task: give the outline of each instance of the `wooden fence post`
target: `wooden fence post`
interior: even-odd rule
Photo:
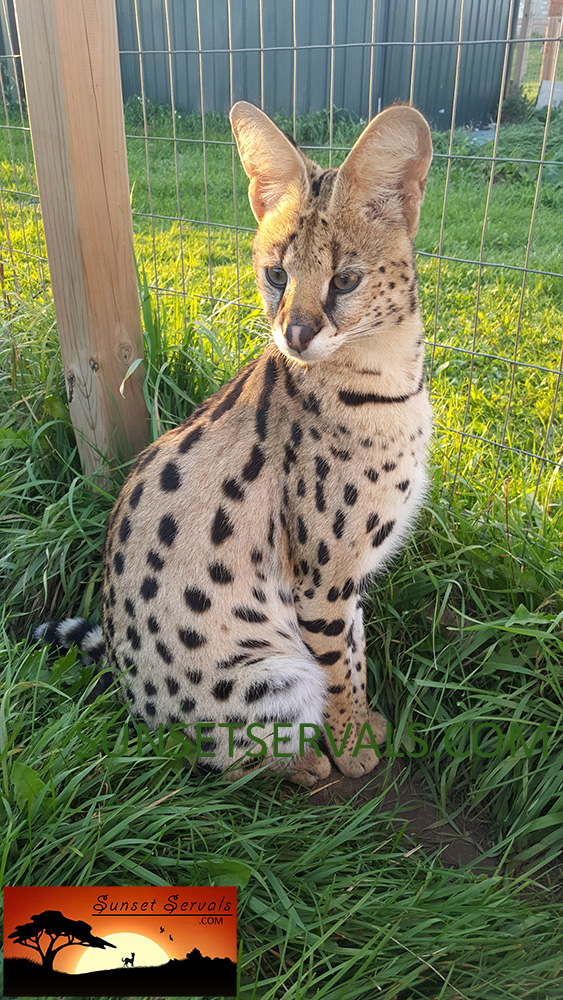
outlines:
[[[530,37],[532,25],[532,0],[524,0],[524,3],[519,38],[519,43],[514,47],[516,49],[512,71],[512,77],[509,88],[511,93],[517,92],[522,84],[526,68],[529,46],[523,41]]]
[[[556,40],[549,42],[545,41],[543,49],[543,54],[540,75],[540,86],[543,81],[547,81],[551,82],[556,70],[557,56],[559,44]],[[562,25],[562,12],[563,4],[556,1],[552,0],[547,21],[545,38],[555,38],[560,34]]]
[[[58,328],[71,416],[86,474],[92,473],[103,461],[132,457],[148,442],[148,420],[142,392],[142,364],[126,382],[123,398],[118,389],[131,362],[143,354],[138,292],[136,280],[116,21],[115,0],[15,0],[25,87]]]

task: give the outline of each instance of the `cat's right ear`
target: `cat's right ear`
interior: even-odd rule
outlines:
[[[249,198],[252,210],[258,222],[269,212],[279,207],[282,201],[297,200],[306,189],[307,177],[303,158],[299,151],[266,115],[254,105],[242,101],[237,103],[231,108],[230,119],[244,170],[250,179]]]

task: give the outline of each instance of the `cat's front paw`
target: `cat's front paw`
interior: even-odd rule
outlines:
[[[328,757],[323,754],[319,756],[316,755],[314,748],[310,747],[302,757],[296,756],[289,762],[285,771],[285,776],[290,780],[296,783],[302,784],[308,787],[313,787],[318,781],[327,778],[331,771],[331,763]]]
[[[367,711],[364,717],[354,725],[355,731],[347,741],[344,751],[340,757],[335,755],[334,761],[338,769],[348,777],[360,777],[374,770],[379,762],[381,755],[377,753],[373,744],[381,745],[386,743],[387,731],[387,720],[378,713]]]
[[[361,749],[347,753],[335,759],[335,765],[343,774],[349,777],[361,777],[375,769],[380,759],[373,749]]]

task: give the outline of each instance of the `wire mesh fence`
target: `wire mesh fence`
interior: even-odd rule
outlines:
[[[519,534],[522,527],[557,552],[561,509],[560,462],[563,435],[557,417],[562,380],[563,276],[563,112],[554,107],[563,71],[561,31],[543,38],[519,34],[517,0],[498,5],[460,0],[447,5],[449,38],[444,36],[441,0],[413,0],[382,25],[383,3],[361,0],[362,16],[350,22],[352,4],[336,0],[321,5],[326,18],[315,21],[316,0],[277,0],[274,17],[268,0],[143,4],[138,0],[119,0],[122,73],[126,94],[125,119],[137,259],[145,272],[169,349],[184,341],[187,327],[214,352],[228,342],[240,365],[257,351],[266,332],[253,282],[251,245],[254,222],[247,200],[247,181],[238,160],[222,104],[244,98],[261,105],[319,163],[338,166],[372,114],[395,99],[412,100],[432,119],[435,151],[416,248],[428,357],[428,374],[436,417],[436,463],[441,470],[441,490],[461,517],[498,523]],[[3,226],[0,279],[6,317],[27,300],[50,305],[49,275],[14,17],[9,0],[1,0],[0,36],[1,48],[0,198]],[[533,110],[546,43],[555,54],[547,104],[541,112]],[[476,115],[481,128],[471,128],[471,78],[482,109],[481,80],[495,90],[487,121]],[[523,89],[509,94],[515,54],[521,44],[527,46]],[[443,76],[437,75],[449,128],[429,92],[430,74],[440,62],[448,62]],[[279,76],[282,55],[285,97],[277,103],[271,79]],[[387,78],[380,68],[383,54],[400,63],[399,71]],[[323,72],[316,74],[313,58],[321,55]],[[503,13],[491,22],[489,7]],[[167,104],[157,103],[164,86]],[[224,81],[218,84],[219,59]]]

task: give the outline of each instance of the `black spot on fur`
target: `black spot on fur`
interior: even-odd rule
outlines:
[[[314,634],[318,634],[324,631],[328,624],[326,620],[324,619],[306,620],[298,616],[298,623],[304,630]]]
[[[219,701],[225,701],[229,698],[234,686],[234,681],[223,679],[217,682],[216,682],[212,689],[212,694],[215,699]]]
[[[136,471],[140,471],[150,464],[157,456],[158,452],[158,449],[152,446],[147,447],[138,457],[134,467]]]
[[[159,633],[159,624],[156,618],[151,615],[148,619],[147,623],[149,631],[154,634]]]
[[[336,619],[329,623],[323,631],[323,634],[327,636],[335,636],[340,634],[343,632],[345,625],[344,621],[341,619]]]
[[[318,441],[321,439],[321,433],[314,427],[310,427],[309,432],[313,440]]]
[[[149,601],[155,597],[158,590],[158,584],[156,578],[147,576],[144,579],[140,589],[140,595],[145,601]]]
[[[410,480],[407,479],[397,484],[396,488],[401,491],[404,492],[407,490],[410,484]]]
[[[120,524],[118,536],[121,543],[125,543],[129,537],[131,533],[131,525],[129,517],[125,516],[122,520]]]
[[[169,548],[173,543],[178,531],[178,524],[175,518],[171,515],[164,515],[160,521],[158,531],[158,536],[161,543]]]
[[[228,478],[223,481],[222,488],[224,494],[231,499],[237,501],[242,501],[244,498],[244,491],[238,484],[234,478]]]
[[[392,519],[391,521],[385,522],[374,536],[372,542],[373,547],[377,547],[382,544],[392,531],[396,522]]]
[[[209,566],[209,575],[213,582],[220,584],[227,584],[233,582],[234,578],[233,574],[228,569],[222,562],[217,562]]]
[[[118,551],[115,553],[113,561],[114,565],[114,569],[117,575],[121,575],[123,573],[125,561],[122,553]]]
[[[332,527],[335,535],[339,540],[341,538],[344,532],[346,516],[342,510],[337,511]]]
[[[325,542],[321,541],[318,548],[318,561],[321,566],[329,562],[330,556],[329,550]]]
[[[306,485],[304,479],[300,478],[297,485],[297,496],[302,497],[306,496]]]
[[[218,662],[217,665],[218,669],[229,669],[247,660],[248,658],[248,654],[241,654],[237,655],[234,655],[225,660]]]
[[[205,593],[197,588],[194,588],[187,586],[184,592],[184,598],[189,608],[193,611],[200,614],[205,612],[211,607],[211,600]]]
[[[152,550],[150,550],[147,555],[147,564],[156,571],[160,571],[164,567],[165,561],[157,553]]]
[[[160,478],[161,487],[164,491],[171,492],[177,490],[180,486],[180,475],[178,467],[175,462],[169,461],[163,468],[161,471]]]
[[[141,646],[141,640],[139,635],[137,631],[132,626],[128,626],[127,631],[127,638],[131,645],[134,650],[138,650]]]
[[[267,616],[256,610],[243,606],[239,606],[232,609],[232,614],[244,622],[256,624],[261,624],[269,620]]]
[[[349,450],[338,450],[331,446],[330,450],[333,456],[342,461],[349,461],[351,457]]]
[[[320,480],[316,480],[315,489],[315,501],[317,510],[322,514],[326,509],[326,502],[324,492],[324,488],[323,484]]]
[[[306,412],[312,412],[314,415],[319,416],[321,411],[319,402],[314,392],[310,392],[306,398],[302,400],[302,404],[303,408]]]
[[[263,560],[263,555],[262,551],[254,548],[251,552],[251,562],[255,565],[260,564]]]
[[[201,438],[203,430],[201,426],[197,426],[183,437],[177,450],[182,454],[187,453],[196,442]]]
[[[261,448],[257,445],[254,445],[251,452],[249,459],[242,471],[242,478],[248,482],[254,481],[260,473],[266,460],[265,455]]]
[[[348,506],[352,506],[356,503],[358,495],[358,491],[356,487],[352,484],[348,483],[345,487],[344,492],[344,501]]]
[[[114,587],[112,583],[109,590],[108,601],[110,607],[115,607],[116,601],[116,595]]]
[[[305,544],[308,537],[308,533],[306,525],[302,517],[300,515],[297,521],[298,539],[301,544]]]
[[[181,641],[188,649],[197,649],[204,645],[207,641],[206,637],[194,630],[190,629],[179,629],[178,634]]]
[[[252,589],[252,593],[255,599],[260,603],[267,603],[267,597],[263,590],[255,588]]]
[[[217,546],[224,543],[234,532],[234,526],[224,508],[220,507],[217,511],[211,529],[211,540],[213,544]]]
[[[384,472],[389,472],[393,471],[396,467],[396,463],[389,461],[388,461],[384,463],[383,468]]]
[[[157,693],[157,689],[155,685],[150,681],[144,682],[144,689],[146,694],[150,697],[154,697]]]
[[[343,693],[345,691],[345,687],[342,685],[334,685],[327,688],[327,691],[329,694],[336,695]]]
[[[171,651],[165,644],[160,641],[156,641],[155,646],[157,652],[164,662],[168,665],[172,663],[173,659]],[[178,690],[179,686],[174,680],[175,690],[171,690],[170,684],[171,678],[166,678],[166,682],[168,686],[170,694],[175,694]]]
[[[278,590],[278,595],[281,601],[284,605],[288,606],[293,604],[293,599],[291,593],[282,590]]]
[[[327,595],[327,600],[331,602],[335,602],[340,596],[340,591],[338,587],[334,586],[330,588],[330,589]]]
[[[321,456],[316,456],[315,461],[316,469],[316,473],[320,480],[324,480],[327,476],[330,470],[330,467],[327,461]]]
[[[144,482],[140,481],[134,488],[130,496],[129,500],[129,504],[132,509],[135,509],[138,505],[142,495],[144,488]]]
[[[423,376],[416,389],[409,393],[406,393],[399,396],[385,396],[375,393],[358,393],[351,390],[339,390],[339,398],[342,403],[347,406],[356,407],[367,404],[399,404],[419,394],[422,390],[424,383],[424,376]],[[390,307],[389,312],[395,311]]]
[[[187,698],[182,702],[180,707],[183,714],[191,714],[195,708],[196,703],[192,698]]]
[[[179,690],[179,685],[176,679],[170,676],[165,676],[165,682],[167,686],[169,694],[173,696],[177,694]],[[157,643],[157,647],[161,644]]]
[[[378,480],[379,476],[378,472],[372,468],[364,470],[364,474],[370,481],[374,483]]]
[[[291,438],[294,446],[298,448],[301,443],[303,433],[300,424],[295,420],[292,425],[291,432]]]
[[[297,389],[293,380],[287,361],[284,357],[283,362],[283,367],[286,387],[287,395],[293,398],[297,395]]]
[[[379,522],[379,516],[377,513],[371,512],[367,520],[366,527],[366,532],[368,533],[372,531],[376,527]]]
[[[156,708],[153,702],[145,701],[145,713],[151,717],[155,716],[156,712]]]
[[[271,401],[271,397],[277,376],[276,358],[272,357],[267,360],[262,390],[259,398],[256,413],[256,430],[260,439],[264,441],[267,434],[267,419]]]
[[[326,665],[327,666],[332,665],[338,661],[341,656],[341,651],[335,650],[316,656],[317,662],[322,665]]]
[[[286,442],[285,449],[285,454],[283,466],[284,471],[286,475],[289,473],[292,464],[296,462],[297,458],[295,451]]]
[[[245,692],[245,703],[250,704],[265,697],[269,692],[269,686],[267,682],[263,681],[261,682],[257,682],[251,685]]]
[[[124,608],[126,612],[131,618],[135,618],[135,610],[134,606],[132,602],[129,598],[126,598],[124,602]]]
[[[236,643],[240,648],[249,649],[260,649],[267,648],[271,647],[271,643],[267,640],[253,639],[247,639],[245,640],[240,640]]]
[[[348,578],[345,583],[342,589],[342,599],[347,600],[352,594],[354,590],[354,582],[352,578]]]

